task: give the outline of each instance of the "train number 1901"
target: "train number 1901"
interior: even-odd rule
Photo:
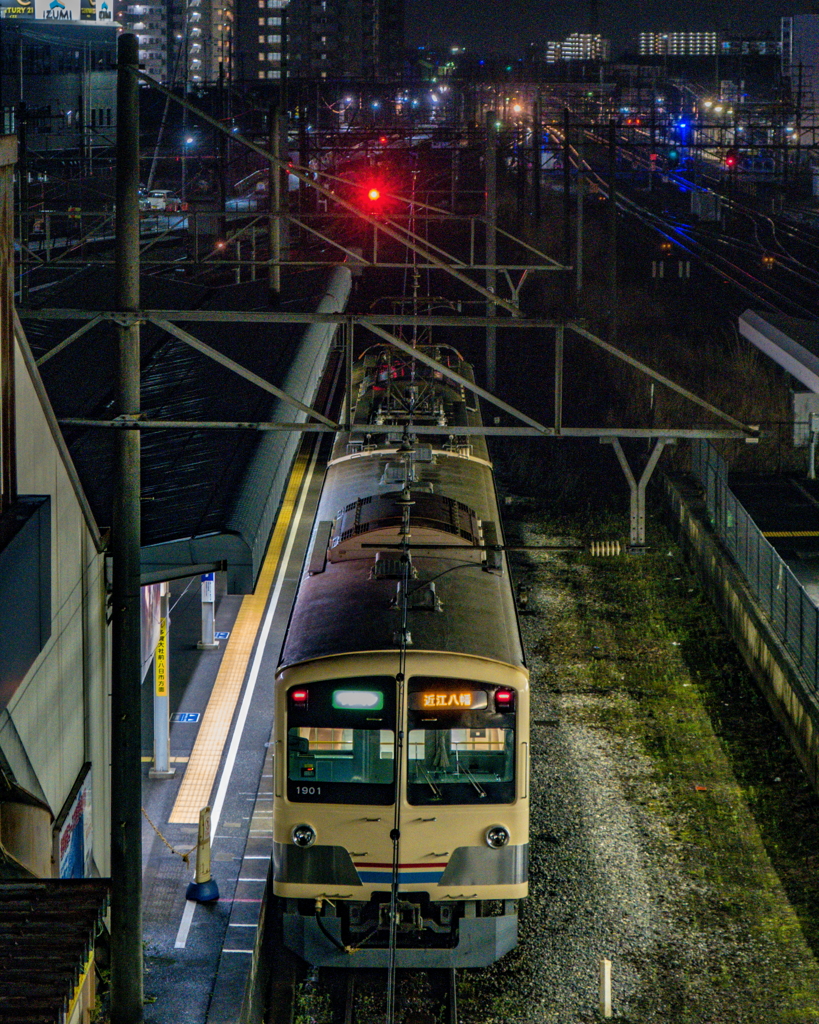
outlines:
[[[296,791],[299,796],[317,796],[321,794],[321,786],[296,786]]]

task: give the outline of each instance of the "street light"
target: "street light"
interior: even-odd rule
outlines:
[[[188,150],[195,142],[195,137],[188,135],[183,137],[182,154],[182,174],[181,199],[183,206],[187,203],[187,193],[186,195],[187,181],[186,167]]]

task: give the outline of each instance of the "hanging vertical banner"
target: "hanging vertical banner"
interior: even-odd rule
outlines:
[[[159,637],[155,652],[155,690],[156,696],[162,697],[167,696],[167,621],[165,617],[160,617]]]
[[[93,853],[93,838],[91,796],[91,763],[85,763],[65,804],[53,827],[53,850],[52,857],[56,876],[62,878],[76,878],[89,877],[91,873]]]

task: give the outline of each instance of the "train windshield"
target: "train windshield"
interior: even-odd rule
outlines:
[[[394,750],[395,686],[394,679],[374,679],[326,681],[291,688],[287,693],[288,711],[287,791],[289,800],[297,802],[391,804],[394,800]]]
[[[464,681],[416,678],[410,681],[408,696],[408,769],[407,788],[409,803],[417,805],[439,804],[510,803],[515,798],[515,692],[507,688]]]

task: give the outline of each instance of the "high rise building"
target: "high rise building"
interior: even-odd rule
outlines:
[[[198,85],[218,82],[220,78],[231,79],[233,70],[234,23],[234,0],[187,0],[183,33],[187,43],[183,72],[186,82]]]
[[[777,56],[781,54],[781,41],[770,37],[756,37],[738,36],[734,37],[723,38],[720,43],[720,52],[725,55],[732,56]]]
[[[603,61],[610,60],[611,41],[598,34],[588,33],[573,33],[562,41],[546,41],[546,63],[580,60]]]
[[[809,84],[816,81],[819,68],[819,14],[806,14],[781,18],[781,63],[783,79],[790,83],[792,93],[803,92]]]
[[[237,8],[237,64],[236,73],[240,80],[277,80],[283,77],[285,65],[285,47],[287,36],[288,0],[241,0]]]
[[[288,37],[286,46],[288,73],[294,76],[378,80],[394,77],[401,72],[404,47],[404,0],[303,0],[291,0],[287,10]]]
[[[171,38],[170,11],[169,6],[166,2],[136,3],[120,0],[114,5],[115,20],[127,31],[133,32],[137,36],[139,48],[139,60],[141,68],[148,74],[164,82],[168,81],[169,55],[169,42]]]
[[[702,56],[717,55],[719,43],[719,35],[715,30],[705,32],[642,32],[639,36],[639,52],[641,56],[667,55],[672,56]]]
[[[220,74],[229,80],[233,73],[234,39],[234,0],[164,0],[160,2],[133,3],[128,0],[118,0],[114,15],[124,29],[137,35],[139,46],[139,61],[145,72],[165,84],[213,84],[219,80]]]

